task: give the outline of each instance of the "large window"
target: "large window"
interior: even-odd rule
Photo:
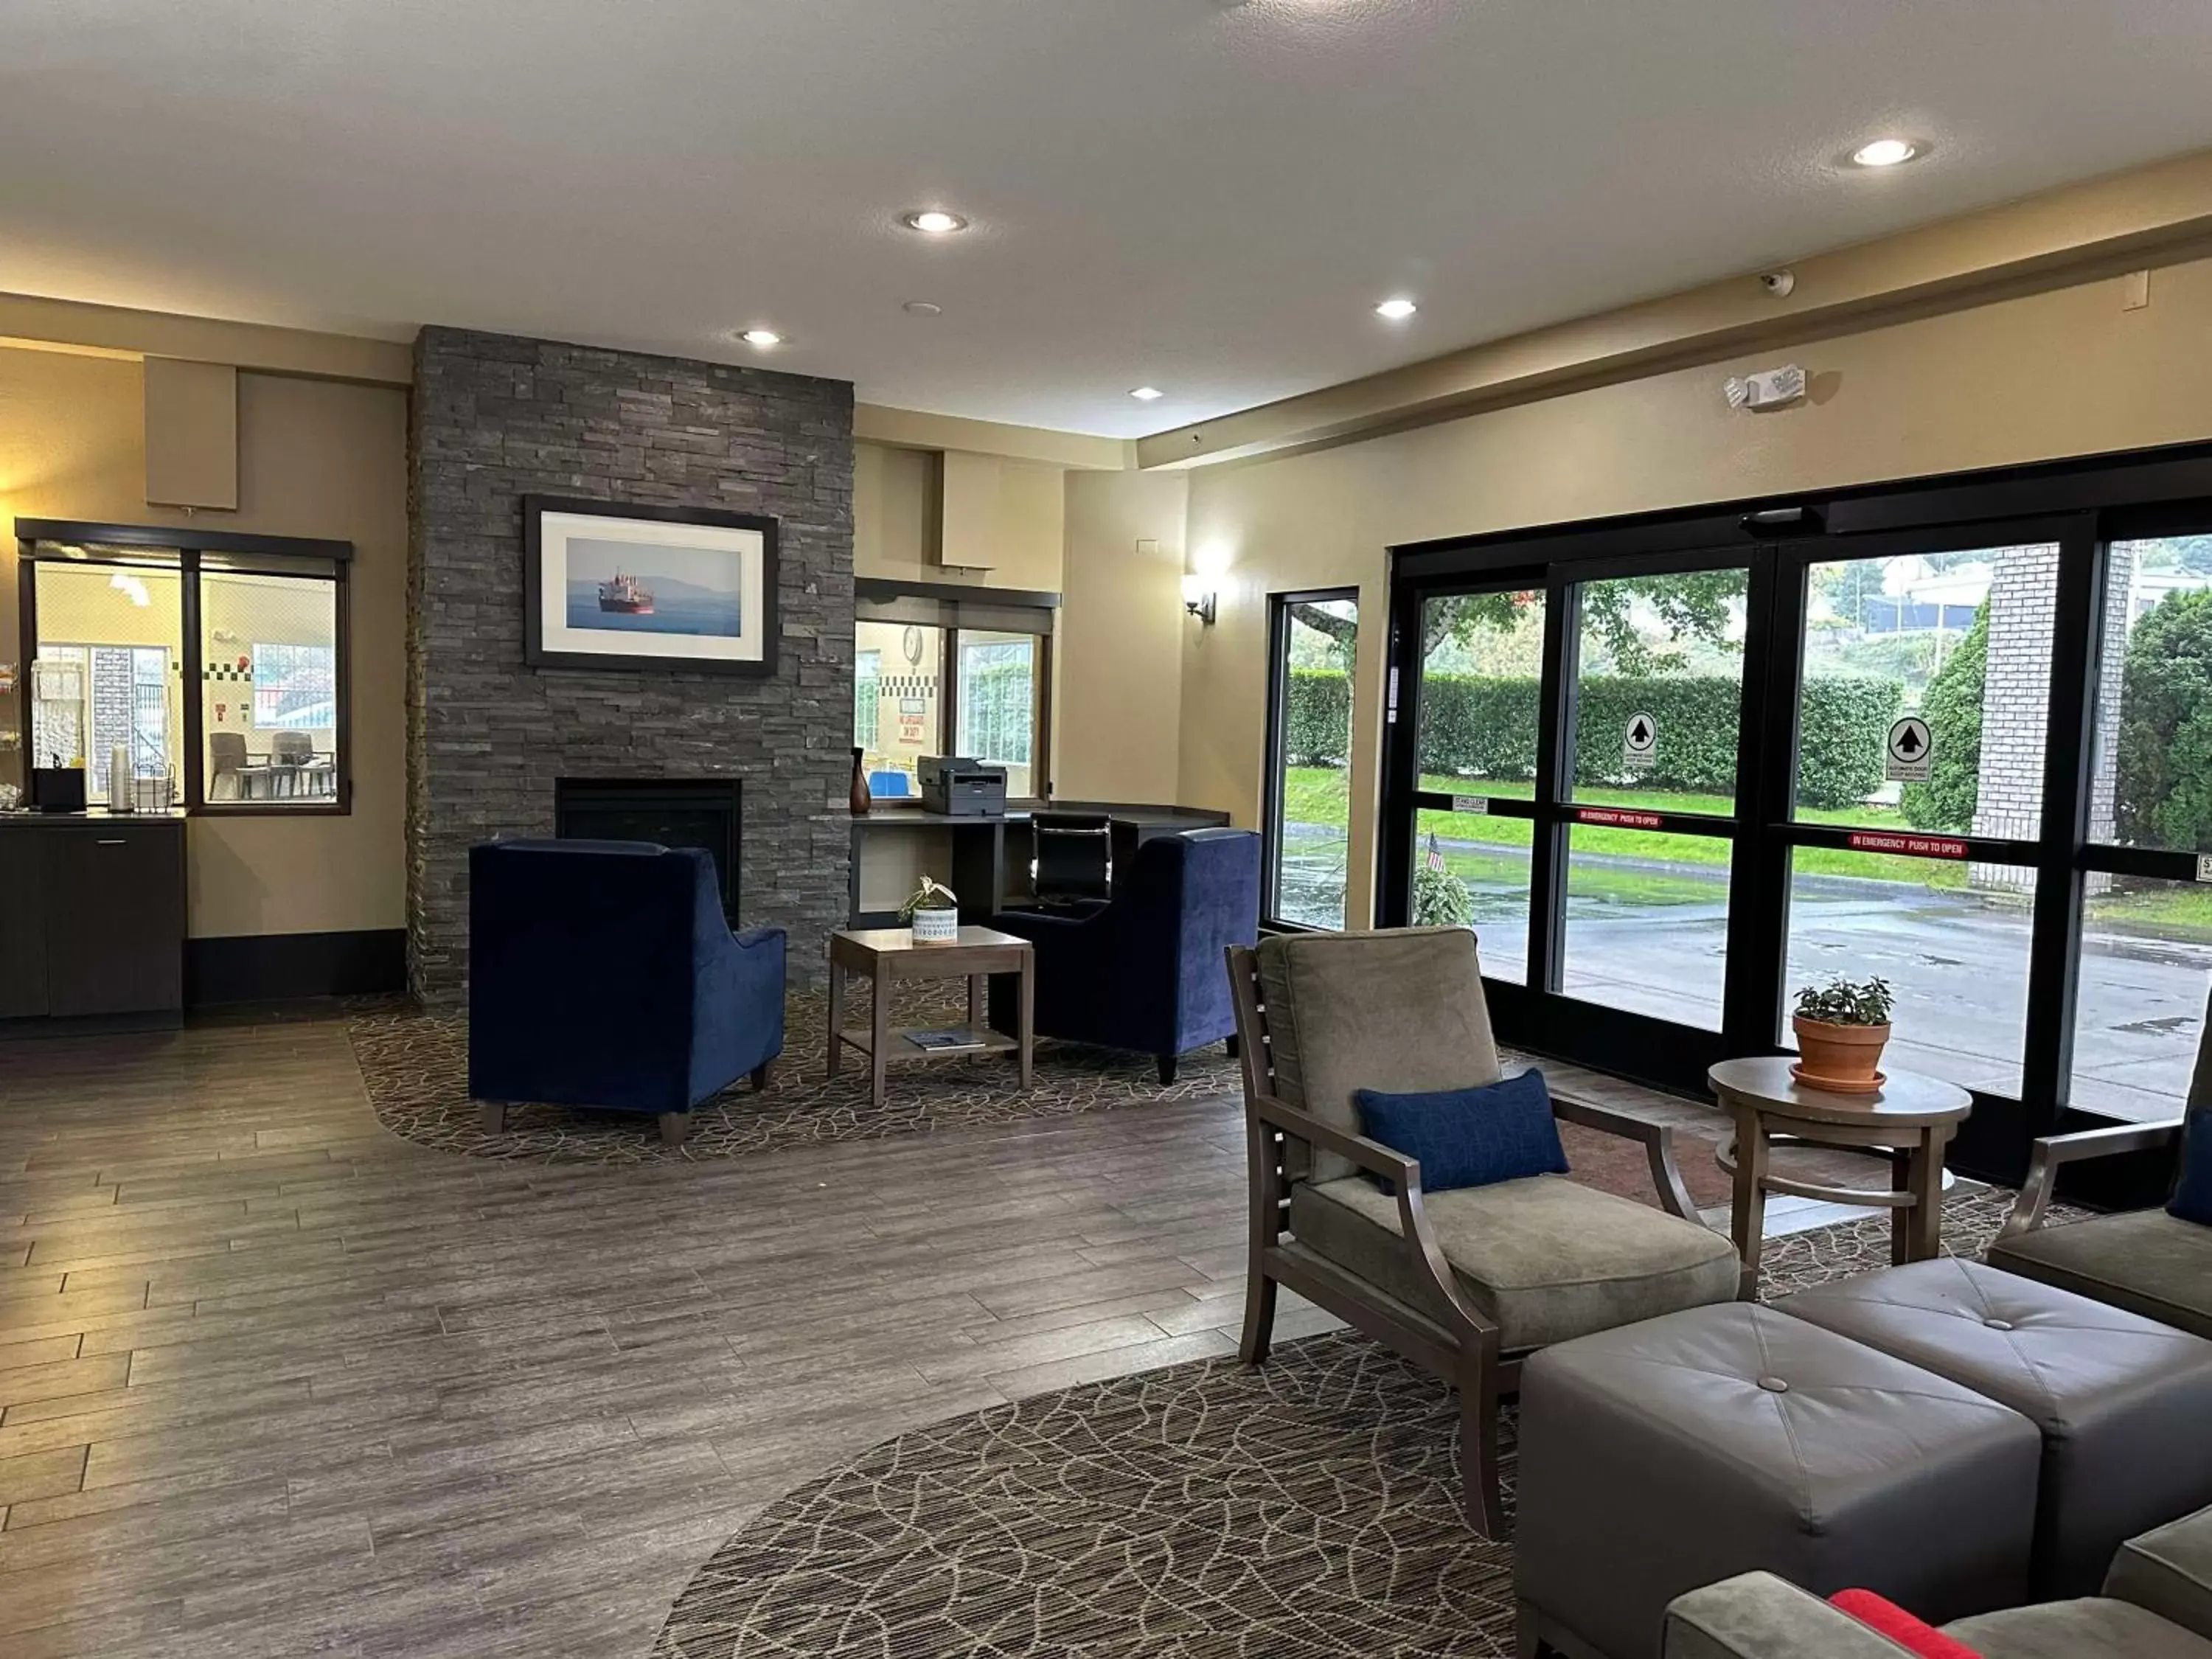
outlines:
[[[1572,590],[1575,620],[1571,763],[1561,762],[1561,796],[1576,803],[1568,833],[1560,990],[1565,994],[1613,1008],[1717,1030],[1722,1023],[1732,863],[1732,840],[1718,830],[1736,813],[1748,568],[1733,565],[1584,582]]]
[[[1534,842],[1532,810],[1539,744],[1540,674],[1547,599],[1541,589],[1506,588],[1429,597],[1419,609],[1422,653],[1419,685],[1414,690],[1422,810],[1415,815],[1412,919],[1417,926],[1462,925],[1475,932],[1483,973],[1516,983],[1526,981]]]
[[[1895,1000],[1887,1066],[1958,1082],[1977,1097],[1957,1150],[1966,1169],[2017,1180],[2034,1135],[2099,1119],[2169,1121],[2184,1110],[2207,1032],[2212,975],[2212,449],[2141,462],[2097,463],[1407,549],[1395,555],[1378,836],[1379,919],[1472,926],[1504,1040],[1695,1091],[1717,1060],[1790,1048],[1793,994],[1834,975],[1887,980]],[[1295,678],[1294,626],[1277,632],[1279,670]],[[1297,802],[1298,758],[1283,754],[1275,769]]]
[[[29,660],[28,736],[33,764],[83,767],[89,803],[120,805],[117,757],[131,780],[131,802],[227,811],[339,810],[344,805],[343,565],[334,560],[270,554],[246,556],[197,547],[163,549],[30,538],[25,648]]]
[[[1005,769],[1009,800],[1038,800],[1047,794],[1046,758],[1051,611],[978,592],[948,598],[943,589],[923,592],[864,581],[855,635],[854,745],[860,750],[872,797],[878,802],[919,804],[919,764],[924,757],[954,755]]]
[[[2148,1122],[2172,1119],[2184,1110],[2199,1046],[2206,1041],[2206,994],[2212,980],[2212,887],[2192,861],[2212,852],[2212,522],[2200,533],[2118,541],[2106,550],[2101,645],[2091,726],[2087,864],[2069,1095],[2072,1103],[2106,1115]]]
[[[1334,930],[1346,927],[1351,792],[1352,690],[1358,630],[1357,592],[1345,592],[1275,595],[1271,603],[1272,638],[1263,916],[1274,924]]]

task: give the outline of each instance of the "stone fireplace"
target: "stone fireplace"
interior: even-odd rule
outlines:
[[[428,1002],[457,1000],[467,984],[467,848],[495,836],[552,836],[561,783],[742,783],[743,825],[727,894],[743,924],[787,927],[793,977],[820,977],[825,935],[846,918],[853,668],[852,387],[842,381],[434,327],[418,337],[410,435],[408,883],[410,986]],[[729,509],[775,516],[780,522],[777,672],[762,680],[670,671],[534,669],[523,662],[522,507],[526,493]]]

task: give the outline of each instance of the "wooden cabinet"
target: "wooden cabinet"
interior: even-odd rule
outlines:
[[[184,824],[180,817],[0,817],[0,1019],[131,1016],[177,1018],[182,1009],[185,917]]]

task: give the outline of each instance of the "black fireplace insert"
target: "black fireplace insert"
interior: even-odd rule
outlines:
[[[555,833],[559,838],[641,841],[673,848],[699,848],[707,851],[715,865],[725,914],[733,929],[738,926],[741,781],[735,779],[562,779],[556,782]]]

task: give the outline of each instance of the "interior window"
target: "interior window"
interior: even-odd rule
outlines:
[[[945,629],[924,624],[864,620],[856,623],[856,659],[872,659],[875,708],[871,714],[856,714],[854,744],[860,748],[871,791],[878,800],[918,798],[920,759],[941,753],[941,690]],[[856,672],[856,700],[862,681]]]
[[[181,718],[181,605],[179,572],[158,568],[41,560],[33,567],[38,637],[32,675],[32,757],[34,766],[84,767],[88,801],[106,804],[113,795],[115,757],[120,752],[131,776],[174,781]]]
[[[328,579],[211,571],[200,575],[204,799],[216,804],[247,801],[274,805],[331,805],[337,800],[337,685],[336,584]]]
[[[957,690],[958,735],[956,747],[959,755],[1006,768],[1009,799],[1034,799],[1041,793],[1035,786],[1034,760],[1040,706],[1038,637],[1028,634],[960,630]]]

